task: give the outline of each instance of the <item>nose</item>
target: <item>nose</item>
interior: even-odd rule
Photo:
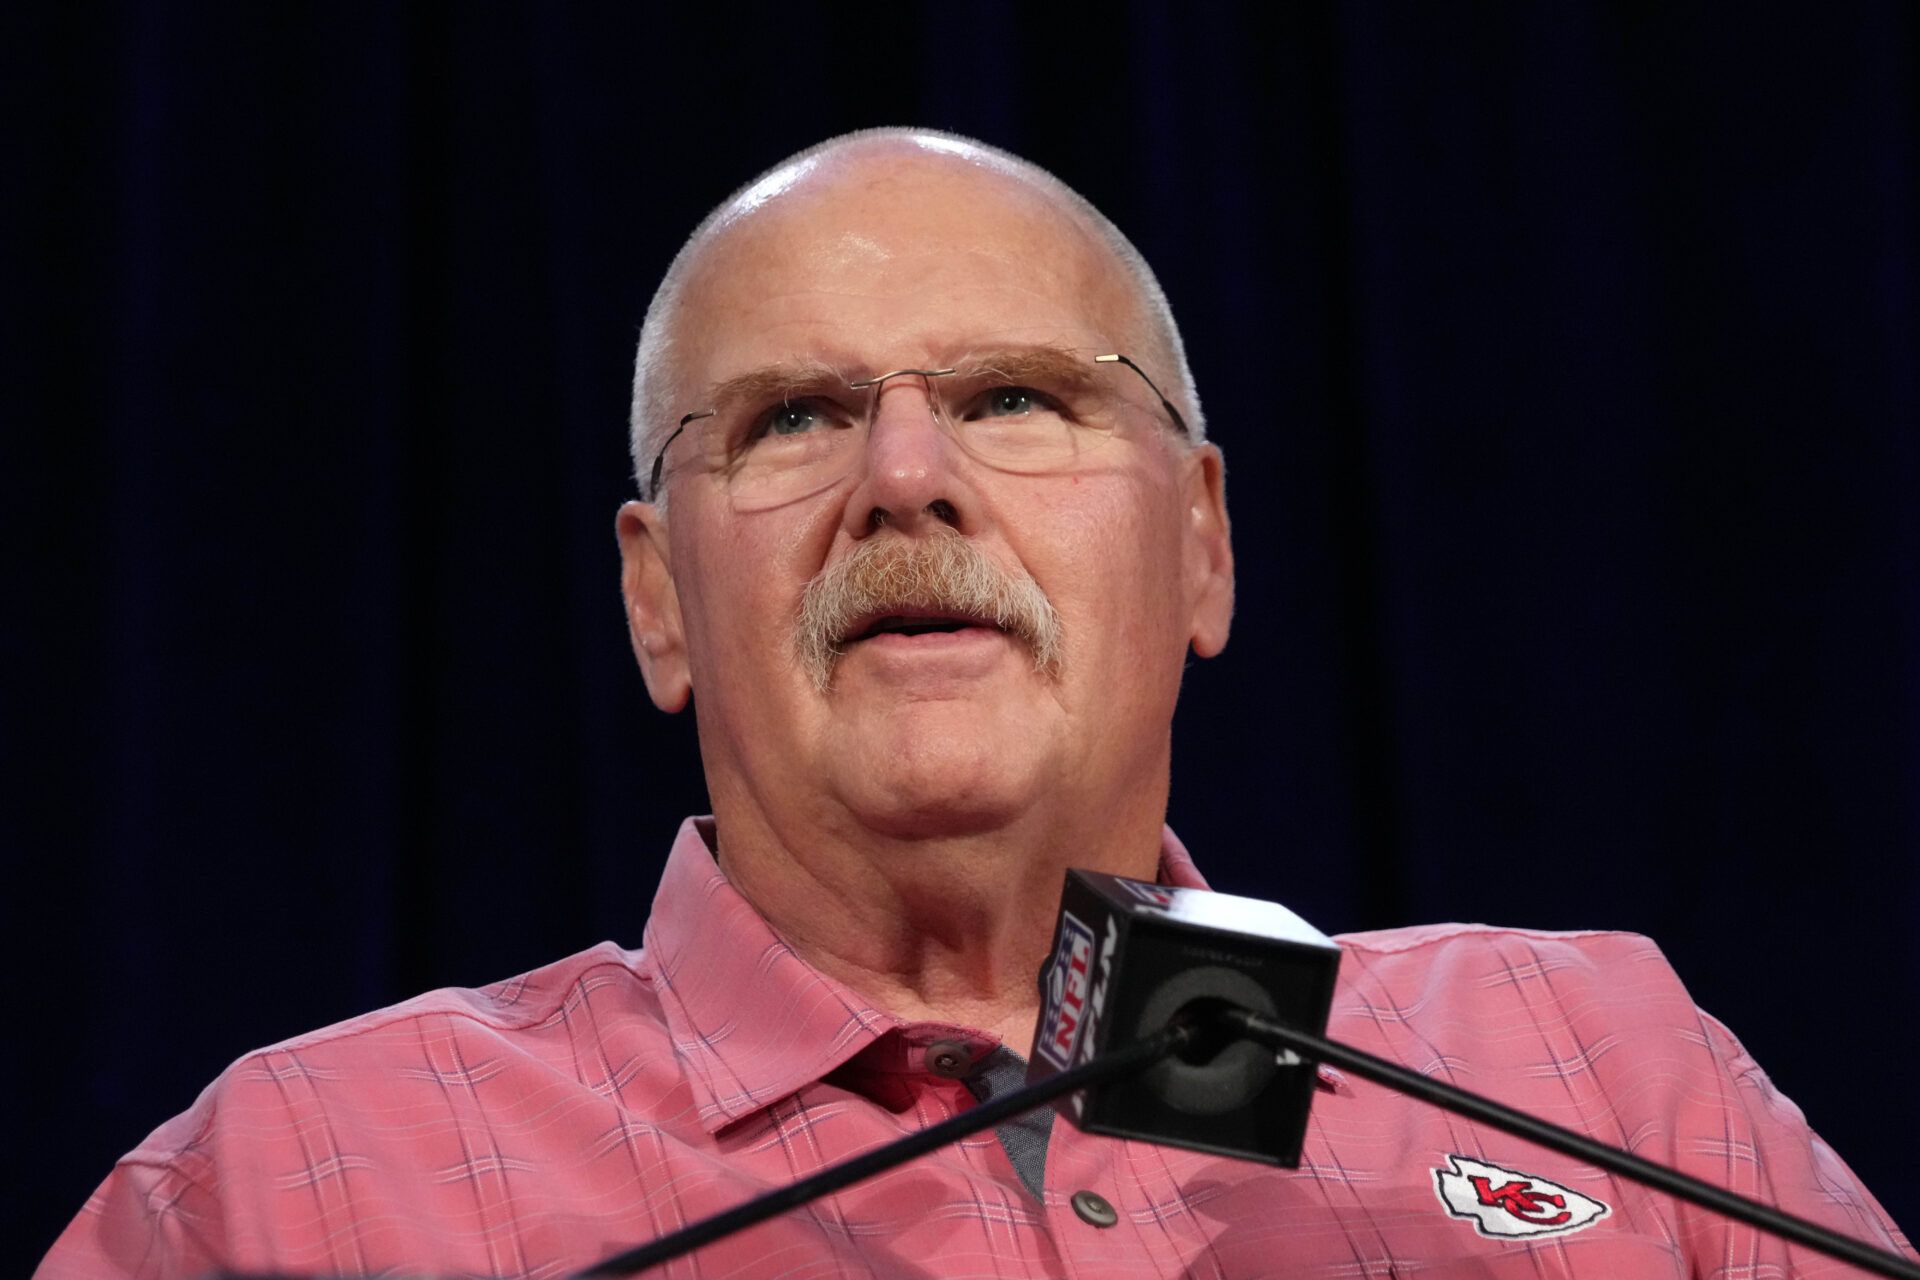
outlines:
[[[937,404],[924,377],[903,374],[874,387],[871,420],[857,485],[849,497],[844,517],[849,533],[861,538],[885,526],[910,535],[943,524],[963,533],[973,504],[962,457],[953,438],[939,423]]]

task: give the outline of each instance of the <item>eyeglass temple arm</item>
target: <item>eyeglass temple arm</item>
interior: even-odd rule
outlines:
[[[1117,353],[1094,356],[1095,363],[1122,363],[1138,375],[1153,391],[1164,409],[1183,436],[1191,439],[1192,433],[1183,417],[1150,376],[1126,355]]]
[[[647,501],[657,501],[665,454],[671,444],[686,428],[692,421],[714,416],[715,410],[707,410],[690,413],[682,417],[677,427],[662,443],[653,460],[646,490]]]

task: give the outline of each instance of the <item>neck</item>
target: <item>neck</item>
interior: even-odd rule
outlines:
[[[956,835],[888,836],[849,821],[789,829],[773,826],[752,805],[730,806],[714,795],[721,867],[735,887],[803,959],[901,1019],[956,1024],[996,1035],[1015,1052],[1028,1053],[1037,1015],[1036,975],[1051,943],[1065,871],[1077,865],[1148,880],[1156,878],[1165,790],[1131,812],[1107,813],[1101,821],[1030,817],[990,831]]]

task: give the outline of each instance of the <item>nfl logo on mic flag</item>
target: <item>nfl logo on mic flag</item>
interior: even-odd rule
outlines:
[[[1340,954],[1336,944],[1288,910],[1272,903],[1073,869],[1068,873],[1053,949],[1040,978],[1041,1009],[1027,1076],[1032,1083],[1155,1033],[1191,1001],[1207,998],[1229,1001],[1319,1034],[1325,1028]],[[1070,1094],[1058,1109],[1084,1131],[1164,1143],[1291,1167],[1297,1166],[1315,1080],[1313,1064],[1277,1059],[1272,1051],[1241,1040],[1202,1065],[1170,1058],[1138,1076]]]

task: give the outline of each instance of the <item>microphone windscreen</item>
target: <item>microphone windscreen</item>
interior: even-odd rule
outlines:
[[[1068,872],[1052,953],[1040,976],[1041,1008],[1027,1077],[1032,1083],[1159,1031],[1180,1011],[1198,1001],[1225,1001],[1319,1034],[1326,1026],[1340,954],[1334,942],[1279,904],[1075,870]],[[1167,1059],[1140,1076],[1076,1092],[1059,1104],[1060,1112],[1086,1131],[1150,1141],[1297,1167],[1315,1080],[1313,1064],[1277,1059],[1273,1051],[1242,1040],[1196,1055]]]

